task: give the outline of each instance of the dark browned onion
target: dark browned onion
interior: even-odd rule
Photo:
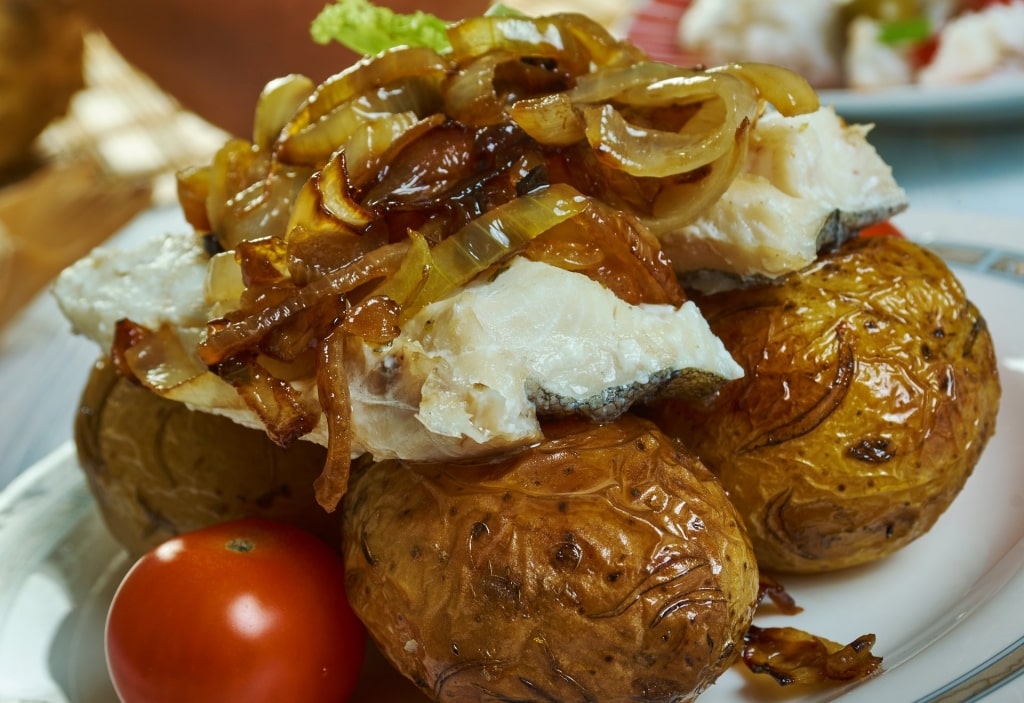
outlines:
[[[847,645],[842,645],[794,628],[765,628],[751,626],[744,640],[745,644],[742,653],[742,660],[752,672],[771,675],[780,685],[809,684],[851,681],[865,678],[879,671],[882,659],[871,652],[876,638],[871,634],[863,635]]]
[[[220,364],[234,356],[252,349],[276,326],[327,297],[334,296],[340,297],[357,287],[387,276],[397,270],[404,253],[408,248],[408,244],[398,244],[380,248],[352,262],[346,266],[303,287],[285,300],[214,330],[199,344],[198,355],[206,365]]]
[[[348,381],[344,367],[345,333],[339,328],[323,341],[318,361],[316,374],[319,402],[328,423],[328,450],[324,469],[314,483],[317,502],[328,512],[333,512],[346,492],[351,464],[352,435],[350,418],[351,412]]]

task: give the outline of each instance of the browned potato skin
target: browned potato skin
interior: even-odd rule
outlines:
[[[669,434],[682,439],[718,476],[745,519],[761,569],[801,573],[824,572],[874,561],[893,553],[929,530],[963,487],[994,430],[1000,387],[992,341],[984,319],[968,300],[955,276],[938,257],[916,244],[900,238],[859,238],[778,283],[696,299],[712,328],[745,371],[745,377],[727,385],[705,405],[670,402],[655,409],[653,416]]]
[[[390,662],[434,700],[471,702],[499,700],[690,701],[711,684],[739,653],[757,599],[758,571],[739,517],[714,478],[696,458],[648,422],[629,416],[602,427],[574,420],[547,427],[549,439],[537,447],[494,463],[469,465],[416,465],[389,460],[355,474],[345,503],[345,553],[349,600]]]
[[[269,440],[263,432],[242,427],[225,418],[188,410],[183,404],[162,398],[120,376],[103,360],[94,367],[83,393],[74,429],[80,463],[110,534],[135,557],[176,534],[235,518],[256,516],[282,520],[313,532],[335,545],[340,531],[340,515],[327,513],[316,504],[311,485],[324,466],[325,449],[304,441],[284,450]]]

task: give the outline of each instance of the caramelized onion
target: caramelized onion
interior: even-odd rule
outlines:
[[[207,299],[216,303],[237,306],[245,290],[245,286],[240,265],[233,251],[218,253],[211,258],[208,264],[205,285],[205,292]]]
[[[529,258],[582,273],[601,283],[620,298],[632,304],[649,303],[681,305],[686,299],[670,263],[663,255],[656,239],[640,222],[618,210],[606,206],[596,201],[591,201],[588,207],[578,215],[553,227],[531,242],[526,252]]]
[[[710,130],[686,128],[690,123],[702,128],[708,124],[699,113],[678,132],[643,127],[627,122],[612,104],[586,108],[584,112],[588,140],[602,158],[609,159],[618,167],[635,176],[667,177],[693,171],[721,157],[736,143],[738,127],[755,119],[757,104],[740,80],[731,76],[723,81],[727,74],[722,74],[711,81],[719,84],[714,92],[715,98],[703,100],[698,110],[713,110],[721,117],[716,128]],[[631,95],[641,92],[648,97],[648,104],[685,103],[693,92],[699,95],[708,87],[700,80],[695,91],[691,79],[660,80],[641,91],[633,88]],[[719,107],[713,103],[716,98],[725,104]]]
[[[635,62],[642,56],[641,52],[631,45],[616,40],[605,27],[581,14],[564,13],[536,18],[497,15],[469,18],[450,27],[448,33],[454,59],[460,63],[492,51],[503,51],[533,58],[544,58],[557,61],[561,69],[572,75],[580,75],[588,72],[594,67],[603,67]]]
[[[734,147],[695,173],[691,173],[674,181],[668,181],[652,203],[653,207],[649,215],[641,218],[647,228],[657,236],[677,230],[695,221],[701,214],[724,194],[744,165],[748,150],[748,136],[751,123],[745,120],[736,132]]]
[[[122,374],[132,377],[150,389],[161,394],[190,381],[207,370],[196,358],[194,353],[186,348],[177,332],[168,325],[164,325],[155,330],[150,330],[127,320],[118,321],[115,339],[115,359]]]
[[[577,111],[568,93],[557,93],[537,98],[522,99],[510,106],[508,113],[512,120],[532,138],[543,145],[556,147],[572,145],[586,138],[585,126],[581,116]]]
[[[587,104],[604,103],[625,94],[638,86],[645,86],[665,79],[682,76],[686,77],[695,75],[700,72],[651,61],[640,61],[635,63],[608,68],[578,76],[575,88],[569,91],[569,96],[575,104]],[[698,99],[711,96],[710,91],[702,91],[694,96]]]
[[[256,106],[252,141],[258,149],[269,150],[300,107],[305,103],[316,87],[314,82],[307,77],[299,74],[290,74],[269,82],[260,94]]]
[[[211,407],[229,407],[237,395],[231,388],[199,362],[195,354],[195,343],[182,338],[182,334],[165,325],[154,331],[127,320],[117,322],[111,356],[118,373],[139,383],[158,395],[173,400],[189,399],[194,402],[207,404]]]
[[[589,62],[589,54],[580,53],[582,48],[575,39],[567,36],[563,30],[564,24],[559,17],[537,18],[492,15],[468,18],[451,26],[448,31],[453,59],[461,64],[492,52],[549,59],[562,61],[575,68],[574,73],[584,73]]]
[[[351,464],[351,448],[352,442],[350,416],[351,412],[348,383],[344,368],[345,335],[339,330],[327,337],[322,344],[317,366],[317,389],[320,404],[328,423],[328,449],[324,469],[313,485],[317,501],[327,512],[333,512],[346,492]]]
[[[345,142],[346,165],[351,184],[358,187],[366,184],[394,154],[400,151],[407,144],[445,121],[445,117],[439,114],[420,119],[412,112],[394,114],[365,124],[354,132]]]
[[[309,209],[314,201],[331,218],[357,230],[364,228],[373,220],[373,214],[353,198],[348,175],[348,150],[339,150],[327,163],[317,176],[308,181],[301,197],[312,198],[315,194],[320,196],[318,201],[311,200],[305,207]],[[293,214],[288,226],[289,233],[297,226],[308,223],[299,219]],[[297,206],[292,213],[302,213]]]
[[[321,413],[320,408],[313,407],[293,385],[269,373],[255,357],[236,357],[217,365],[216,373],[230,384],[261,420],[269,437],[280,446],[287,447],[309,432],[316,426]]]
[[[411,277],[411,281],[391,277],[375,294],[391,296],[392,289],[401,290],[407,296],[409,291],[416,291],[402,304],[406,317],[433,301],[445,296],[470,281],[483,271],[506,260],[538,236],[559,224],[578,215],[588,207],[588,200],[569,186],[555,185],[540,192],[518,198],[475,219],[428,251],[424,251],[422,246],[410,250],[417,259],[413,265],[402,267],[399,272]],[[429,258],[422,265],[418,257]]]
[[[190,167],[182,170],[176,174],[176,194],[184,218],[189,225],[199,232],[209,232],[212,228],[207,211],[211,171],[210,167]]]
[[[240,139],[233,139],[226,142],[216,153],[210,166],[207,181],[206,213],[211,230],[218,234],[218,239],[223,249],[232,249],[239,239],[230,236],[228,224],[232,208],[236,207],[240,198],[245,199],[245,191],[264,176],[264,172],[259,171],[256,162],[264,157],[255,149],[251,143]]]
[[[745,62],[716,67],[707,70],[709,74],[729,73],[746,81],[755,87],[760,97],[771,103],[782,115],[789,116],[813,112],[819,108],[819,100],[817,94],[807,81],[801,75],[773,64],[753,62]]]
[[[453,77],[445,89],[445,112],[465,125],[477,127],[501,123],[505,118],[505,105],[495,86],[496,71],[501,64],[519,60],[519,56],[515,53],[503,51],[495,51],[483,55],[473,60]]]
[[[870,634],[861,636],[845,646],[794,628],[762,628],[752,625],[744,639],[745,644],[742,654],[743,661],[751,671],[770,675],[781,685],[810,684],[859,680],[878,673],[882,660],[871,652],[876,637]]]
[[[404,79],[421,77],[427,79],[419,83],[406,83],[421,90],[431,85],[438,85],[448,74],[451,64],[431,49],[420,47],[402,47],[362,60],[346,70],[328,79],[316,89],[285,127],[281,138],[275,146],[275,154],[281,161],[314,165],[320,165],[343,144],[353,124],[361,122],[358,117],[384,113],[386,108],[382,105],[368,107],[348,101],[357,98],[368,100],[373,92],[385,90],[378,95],[389,96],[381,102],[390,100],[404,111],[408,109],[402,100],[421,93],[397,91],[389,93],[385,89]],[[423,101],[425,106],[431,104],[433,96],[428,94]]]
[[[408,244],[397,244],[380,248],[352,262],[348,265],[303,287],[293,296],[279,303],[260,310],[252,315],[214,330],[200,343],[198,351],[200,359],[208,365],[218,364],[258,344],[273,328],[329,296],[341,296],[357,287],[386,276],[396,270],[404,253],[408,249]]]
[[[316,86],[297,74],[269,83],[258,102],[252,141],[229,140],[207,166],[178,174],[178,196],[189,222],[200,234],[212,233],[223,252],[212,256],[207,290],[219,318],[208,322],[205,338],[186,354],[171,340],[149,331],[125,334],[124,353],[139,376],[155,387],[200,381],[220,375],[264,421],[277,442],[288,443],[326,416],[330,458],[316,490],[323,504],[331,509],[344,493],[351,442],[343,361],[346,339],[382,345],[397,336],[410,316],[519,254],[589,276],[629,303],[681,304],[685,298],[656,237],[689,224],[725,192],[745,163],[750,132],[768,101],[786,115],[814,109],[818,101],[803,80],[784,69],[749,63],[698,71],[656,62],[582,14],[558,14],[547,17],[493,16],[472,18],[448,26],[451,53],[403,46],[366,58]],[[316,384],[320,408],[307,408],[305,394]]]

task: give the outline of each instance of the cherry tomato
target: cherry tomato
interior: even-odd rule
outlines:
[[[904,237],[904,234],[894,225],[889,221],[884,221],[873,225],[869,226],[861,230],[860,236],[869,237],[887,236],[900,237]]]
[[[285,700],[306,703],[342,703],[352,694],[364,658],[365,629],[349,607],[344,588],[344,571],[341,559],[322,542],[303,530],[266,520],[246,519],[220,524],[171,539],[142,557],[127,573],[114,596],[107,617],[105,637],[107,663],[115,689],[123,703],[280,703]]]

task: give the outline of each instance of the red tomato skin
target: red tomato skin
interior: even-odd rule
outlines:
[[[860,231],[860,236],[867,237],[889,236],[903,238],[905,237],[902,231],[888,220],[866,227]]]
[[[344,703],[354,690],[364,658],[365,629],[348,605],[344,590],[344,570],[340,558],[323,543],[306,532],[270,521],[247,519],[218,525],[174,538],[141,558],[126,575],[112,601],[106,623],[106,655],[112,682],[123,703],[280,703],[288,700],[304,703]]]

